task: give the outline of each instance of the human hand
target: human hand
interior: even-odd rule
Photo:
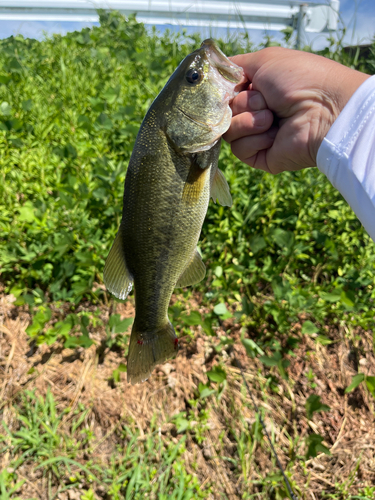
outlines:
[[[369,76],[317,55],[273,46],[254,53],[239,55],[230,58],[237,64],[243,67],[247,79],[251,82],[250,89],[239,93],[232,102],[233,117],[230,128],[223,137],[227,142],[231,143],[232,151],[240,160],[251,166],[274,174],[287,170],[295,170],[316,166],[317,153],[321,143],[335,120],[354,92]],[[256,91],[257,100],[264,99],[262,107],[267,127],[258,127],[251,99]],[[277,120],[271,127],[272,120],[264,107],[264,103]]]

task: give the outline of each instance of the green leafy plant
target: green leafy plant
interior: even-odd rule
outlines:
[[[358,374],[354,376],[351,383],[345,390],[346,394],[352,391],[356,388],[363,382],[373,397],[375,398],[375,378],[374,376],[370,376],[363,373],[358,373]]]
[[[107,347],[111,348],[114,344],[122,345],[124,339],[122,333],[124,333],[129,327],[133,323],[134,319],[132,318],[126,318],[122,320],[119,314],[114,314],[110,316],[107,326],[106,324],[106,330],[107,336],[106,343]]]
[[[289,360],[283,359],[282,355],[280,351],[276,351],[272,356],[266,356],[264,355],[259,357],[259,359],[265,366],[272,367],[274,366],[278,368],[279,371],[281,376],[285,379],[287,378],[286,369],[289,366],[290,362]]]
[[[118,367],[112,372],[112,377],[115,383],[119,383],[120,379],[120,375],[121,373],[125,373],[127,370],[127,366],[124,364],[120,363]]]
[[[306,411],[307,417],[310,421],[311,420],[314,414],[314,413],[330,411],[330,407],[327,405],[323,404],[320,400],[321,400],[320,396],[313,394],[311,394],[306,401]]]
[[[21,480],[16,483],[14,481],[17,475],[12,472],[8,472],[5,468],[0,473],[0,488],[1,498],[4,500],[20,500],[22,497],[14,496],[19,490],[23,484],[24,484],[25,480]]]
[[[148,108],[181,60],[201,43],[200,34],[149,31],[133,17],[100,11],[100,26],[37,41],[17,36],[0,41],[0,279],[6,293],[14,295],[13,305],[31,313],[27,334],[38,345],[61,341],[65,349],[92,346],[90,334],[99,322],[96,313],[82,312],[81,305],[106,303],[112,310],[98,354],[112,348],[126,355],[128,330],[133,320],[114,313],[117,300],[109,298],[102,281],[103,265],[120,223],[124,179],[138,129]],[[230,146],[223,142],[219,165],[229,183],[233,199],[232,209],[210,203],[199,244],[207,270],[206,279],[176,298],[168,313],[178,333],[192,343],[198,327],[213,341],[213,356],[231,352],[239,331],[248,356],[261,361],[266,378],[262,391],[265,399],[278,393],[281,385],[289,386],[288,369],[302,341],[328,345],[338,341],[337,331],[375,328],[373,309],[375,289],[373,244],[346,202],[316,168],[274,177],[248,167],[232,156]],[[207,381],[199,383],[193,398],[186,402],[187,408],[172,419],[178,436],[175,441],[162,439],[152,423],[147,437],[125,424],[119,431],[123,440],[106,470],[91,462],[92,429],[83,425],[87,409],[79,407],[72,420],[73,441],[60,427],[65,418],[49,395],[44,399],[29,392],[18,403],[15,429],[5,428],[0,437],[1,453],[9,453],[13,470],[26,459],[47,474],[72,478],[73,485],[86,480],[82,495],[89,500],[92,496],[94,477],[103,484],[110,499],[157,497],[161,499],[202,498],[210,496],[210,487],[202,491],[196,478],[184,470],[185,443],[192,439],[199,444],[204,443],[210,409],[231,386],[223,362],[207,371]],[[254,460],[256,447],[264,445],[258,418],[248,426],[234,410],[236,422],[225,422],[237,451],[219,458],[229,464],[232,475],[248,486],[258,465]],[[344,50],[343,39],[332,38],[320,54],[372,75],[375,70],[375,39],[364,56],[360,49]],[[257,494],[273,499],[287,496],[280,475],[272,470],[257,483]],[[228,55],[255,50],[246,32],[219,41],[220,48]],[[22,484],[14,470],[0,472],[1,495],[5,498],[16,496]],[[317,433],[306,437],[307,459],[329,451]],[[375,395],[375,377],[359,373],[346,390],[349,393],[361,384]],[[329,409],[313,394],[306,401],[307,418]],[[120,362],[113,371],[109,382],[118,383],[126,367]],[[327,497],[339,498],[345,488],[337,486]],[[292,44],[294,33],[290,28],[284,32],[286,43]],[[373,498],[372,485],[356,496]],[[83,466],[77,455],[85,450],[90,457]],[[295,442],[290,443],[291,468],[295,463]],[[278,45],[268,35],[260,46]],[[314,390],[314,372],[307,373],[310,386]],[[192,297],[199,306],[186,308]]]
[[[324,445],[322,443],[324,439],[321,435],[313,433],[306,438],[306,444],[307,448],[306,455],[306,459],[317,457],[318,453],[323,453],[329,455],[331,454],[328,448]]]

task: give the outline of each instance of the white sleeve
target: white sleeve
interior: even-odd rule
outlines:
[[[330,129],[319,149],[317,156],[317,166],[347,201],[370,236],[375,242],[375,75],[366,80],[357,90],[346,105]]]

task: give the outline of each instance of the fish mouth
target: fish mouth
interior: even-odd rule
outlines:
[[[201,47],[205,51],[212,66],[216,68],[220,75],[226,80],[230,82],[236,86],[242,82],[244,78],[244,73],[243,68],[239,66],[230,61],[224,53],[219,49],[213,39],[207,39],[202,42]]]
[[[208,128],[212,130],[219,127],[223,122],[225,119],[225,115],[215,124],[209,124],[208,125],[206,121],[200,121],[188,114],[179,107],[176,108],[186,117],[190,120],[198,125],[205,127],[203,128]]]

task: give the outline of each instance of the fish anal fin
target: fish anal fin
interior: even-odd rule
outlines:
[[[215,204],[217,199],[219,201],[217,202],[223,206],[232,206],[232,198],[230,192],[229,186],[222,171],[218,168],[217,168],[212,180],[211,185],[211,196]]]
[[[134,322],[130,340],[127,367],[127,381],[133,385],[143,382],[148,379],[150,375],[156,366],[175,356],[178,350],[178,340],[171,322],[167,321],[166,325],[153,332],[144,332],[137,330],[136,322]]]
[[[196,249],[190,261],[178,280],[175,286],[177,288],[193,285],[201,281],[204,277],[206,273],[206,269],[201,257]]]
[[[132,289],[133,278],[127,267],[123,247],[123,230],[121,225],[117,234],[106,261],[103,273],[104,282],[107,290],[118,298],[124,300],[128,295]]]

